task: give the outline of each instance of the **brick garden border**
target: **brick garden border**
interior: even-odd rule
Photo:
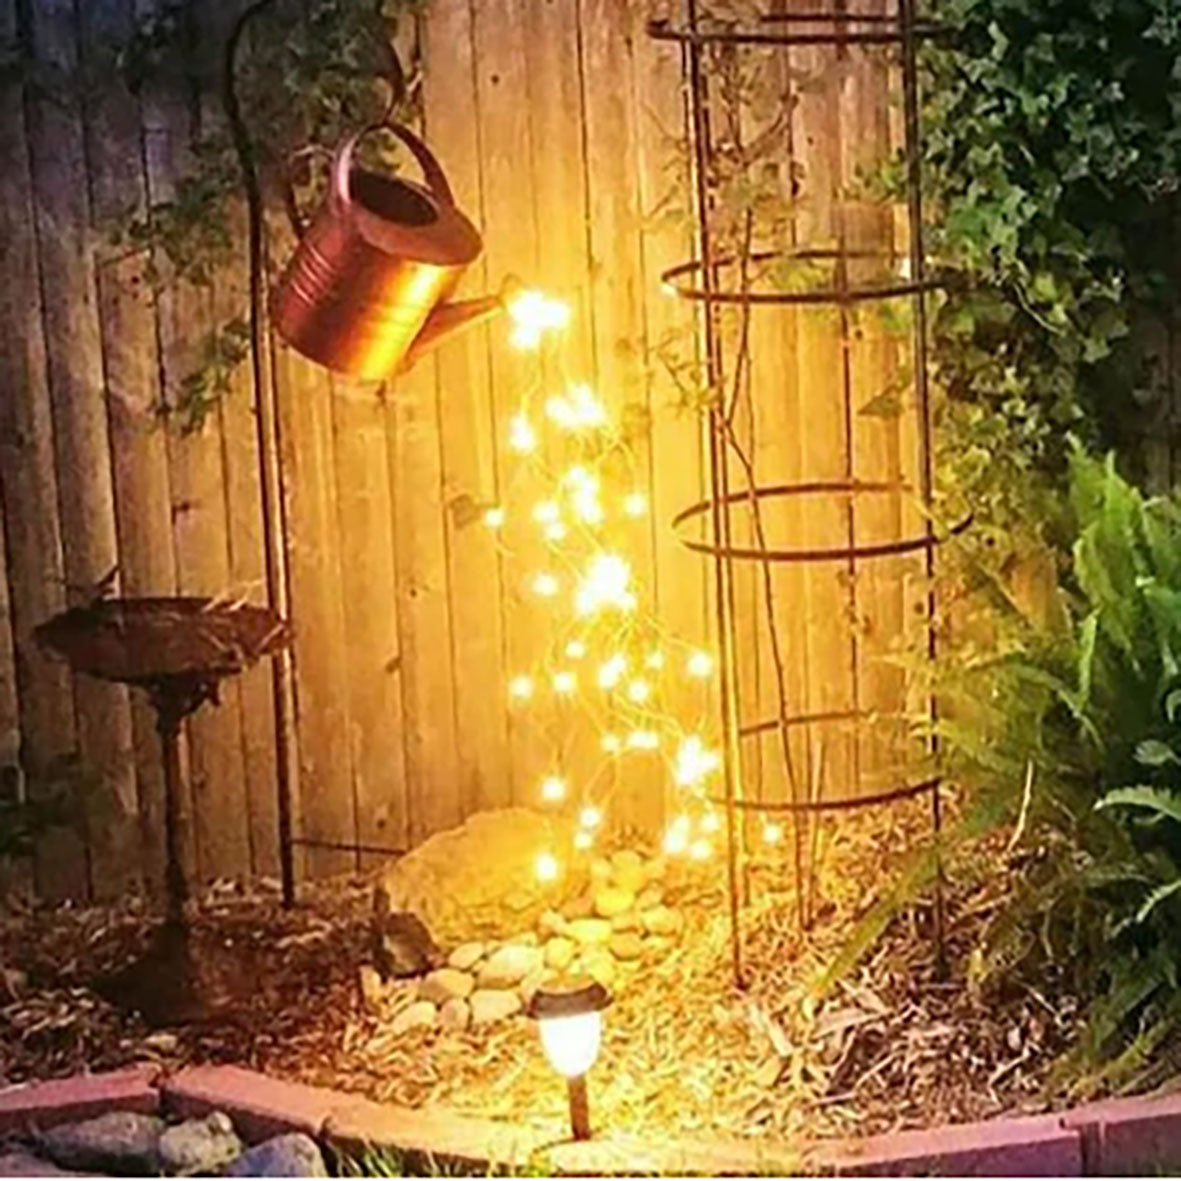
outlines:
[[[536,1166],[541,1151],[545,1165],[560,1174],[693,1174],[742,1176],[800,1172],[859,1176],[1091,1176],[1132,1175],[1181,1165],[1181,1092],[1091,1104],[1060,1114],[1009,1118],[849,1140],[795,1144],[779,1141],[703,1139],[652,1140],[608,1136],[583,1143],[548,1144],[536,1130],[502,1121],[483,1120],[436,1109],[413,1109],[377,1103],[347,1093],[281,1080],[235,1066],[199,1066],[167,1076],[155,1069],[137,1068],[0,1089],[0,1137],[117,1110],[196,1116],[218,1109],[228,1114],[250,1144],[287,1131],[301,1131],[345,1150],[384,1145],[408,1156],[478,1168]]]

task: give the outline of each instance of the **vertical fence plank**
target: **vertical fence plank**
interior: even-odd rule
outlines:
[[[450,630],[447,591],[448,572],[442,498],[441,434],[435,357],[427,356],[392,386],[389,410],[391,457],[391,492],[395,516],[398,635],[403,684],[403,714],[406,773],[414,797],[409,812],[409,834],[413,843],[462,819],[457,769]]]
[[[169,480],[166,443],[158,413],[160,360],[157,347],[154,302],[146,256],[112,243],[112,233],[124,219],[145,214],[147,196],[139,105],[116,76],[109,77],[87,111],[87,147],[94,228],[99,238],[97,257],[98,305],[102,342],[122,591],[129,595],[167,595],[175,593],[176,573],[171,531]],[[164,855],[162,762],[154,712],[143,693],[131,693],[131,715],[143,877],[149,891],[158,894],[163,889]],[[84,9],[82,29],[83,56],[98,53],[106,42],[124,42],[135,26],[131,0],[103,0]]]
[[[587,177],[591,290],[595,363],[599,392],[615,415],[646,424],[632,444],[641,474],[647,472],[650,443],[646,429],[651,420],[648,388],[644,376],[643,272],[636,182],[639,164],[635,84],[632,47],[640,12],[626,0],[583,0],[580,6],[582,94]],[[622,825],[651,829],[659,820],[663,787],[657,761],[632,759],[623,765],[612,813]],[[650,533],[632,538],[633,567],[645,601],[651,603],[654,572]],[[613,77],[617,80],[608,86],[603,80]]]
[[[356,837],[361,844],[398,849],[406,847],[408,832],[407,788],[403,736],[402,674],[399,658],[397,576],[395,561],[384,387],[337,377],[333,378],[337,518],[340,538],[342,578],[346,584],[349,607],[345,619],[352,777],[356,816]]]
[[[502,572],[495,534],[483,525],[482,513],[498,501],[497,438],[488,359],[488,346],[502,347],[503,325],[494,325],[491,332],[473,332],[443,346],[436,356],[440,410],[447,427],[442,436],[442,471],[454,670],[455,715],[461,806],[464,813],[506,805],[511,797],[505,682]],[[443,162],[460,208],[479,225],[483,222],[472,16],[468,0],[437,0],[427,8],[425,23],[427,60],[447,60],[448,68],[432,70],[425,85],[425,119],[428,132],[443,154]],[[488,268],[481,263],[470,271],[459,294],[475,294],[489,285]],[[472,594],[474,586],[486,588],[485,593]]]
[[[300,769],[299,835],[314,840],[348,843],[355,841],[356,827],[350,735],[350,702],[345,621],[346,591],[342,576],[333,449],[332,392],[325,372],[282,346],[276,354],[276,377],[286,478],[290,547],[291,611],[295,637],[294,662]],[[309,848],[306,861],[310,876],[322,876],[354,869],[355,859],[344,852]]]
[[[473,7],[473,43],[480,48],[474,59],[487,277],[494,286],[507,274],[533,275],[538,265],[538,231],[532,183],[534,147],[530,119],[530,98],[524,0],[486,0]],[[522,458],[505,448],[511,416],[532,388],[534,413],[540,413],[537,368],[532,359],[507,347],[502,336],[491,348],[491,385],[495,438],[499,447],[500,494],[514,510],[502,535],[511,558],[506,561],[503,591],[504,639],[507,676],[529,672],[542,653],[551,630],[551,614],[530,595],[527,583],[546,558],[529,514],[533,504],[551,491],[522,470]],[[534,713],[526,708],[511,711],[508,728],[514,802],[535,802],[538,779],[545,774],[553,752],[546,735],[539,731]]]
[[[33,640],[32,629],[64,606],[65,591],[57,479],[41,299],[25,101],[19,81],[0,82],[0,187],[0,351],[0,464],[21,718],[21,760],[31,798],[44,791],[53,767],[75,749],[76,739],[72,680],[62,663],[47,658]],[[36,854],[36,884],[43,898],[84,897],[88,887],[84,849],[74,833],[61,829],[41,836]],[[19,41],[16,0],[0,0],[0,39],[13,45]]]
[[[57,467],[63,477],[59,489],[65,576],[74,601],[82,601],[116,567],[118,556],[90,219],[87,165],[80,110],[46,98],[31,103],[30,132],[42,298]],[[87,784],[83,791],[92,890],[101,897],[117,895],[138,876],[136,849],[136,808],[130,711],[127,690],[80,676],[75,689],[79,748]],[[78,57],[74,5],[63,0],[43,0],[32,15],[31,39],[37,60],[69,77],[77,73]]]

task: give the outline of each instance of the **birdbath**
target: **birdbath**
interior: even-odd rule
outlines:
[[[86,606],[69,609],[35,629],[38,644],[64,658],[73,669],[109,682],[123,683],[144,690],[154,708],[162,747],[165,794],[166,884],[166,917],[157,947],[166,962],[175,966],[179,948],[187,965],[185,904],[190,892],[181,857],[182,775],[179,737],[183,721],[205,703],[217,704],[221,680],[240,674],[259,659],[282,650],[290,642],[286,624],[267,608],[231,601],[195,597],[101,598]]]

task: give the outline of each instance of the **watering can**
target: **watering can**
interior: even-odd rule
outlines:
[[[272,316],[279,335],[298,352],[336,372],[366,379],[383,379],[413,364],[421,355],[461,329],[495,315],[504,308],[504,295],[448,302],[465,269],[482,253],[482,239],[473,224],[458,210],[442,168],[427,146],[407,128],[394,122],[370,126],[342,141],[333,158],[329,189],[310,226],[305,231],[272,297]],[[360,138],[385,126],[404,142],[419,164],[425,184],[364,170],[352,161]]]

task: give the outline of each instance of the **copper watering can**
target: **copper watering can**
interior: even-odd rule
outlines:
[[[457,208],[443,170],[424,142],[401,124],[383,122],[344,139],[334,155],[329,189],[309,228],[304,233],[272,297],[272,314],[278,334],[302,355],[334,371],[365,379],[382,379],[413,364],[419,356],[459,330],[488,318],[504,309],[503,295],[447,303],[466,268],[480,256],[483,241],[475,227]],[[425,185],[375,173],[352,163],[357,143],[363,136],[385,126],[407,145],[422,170]]]

